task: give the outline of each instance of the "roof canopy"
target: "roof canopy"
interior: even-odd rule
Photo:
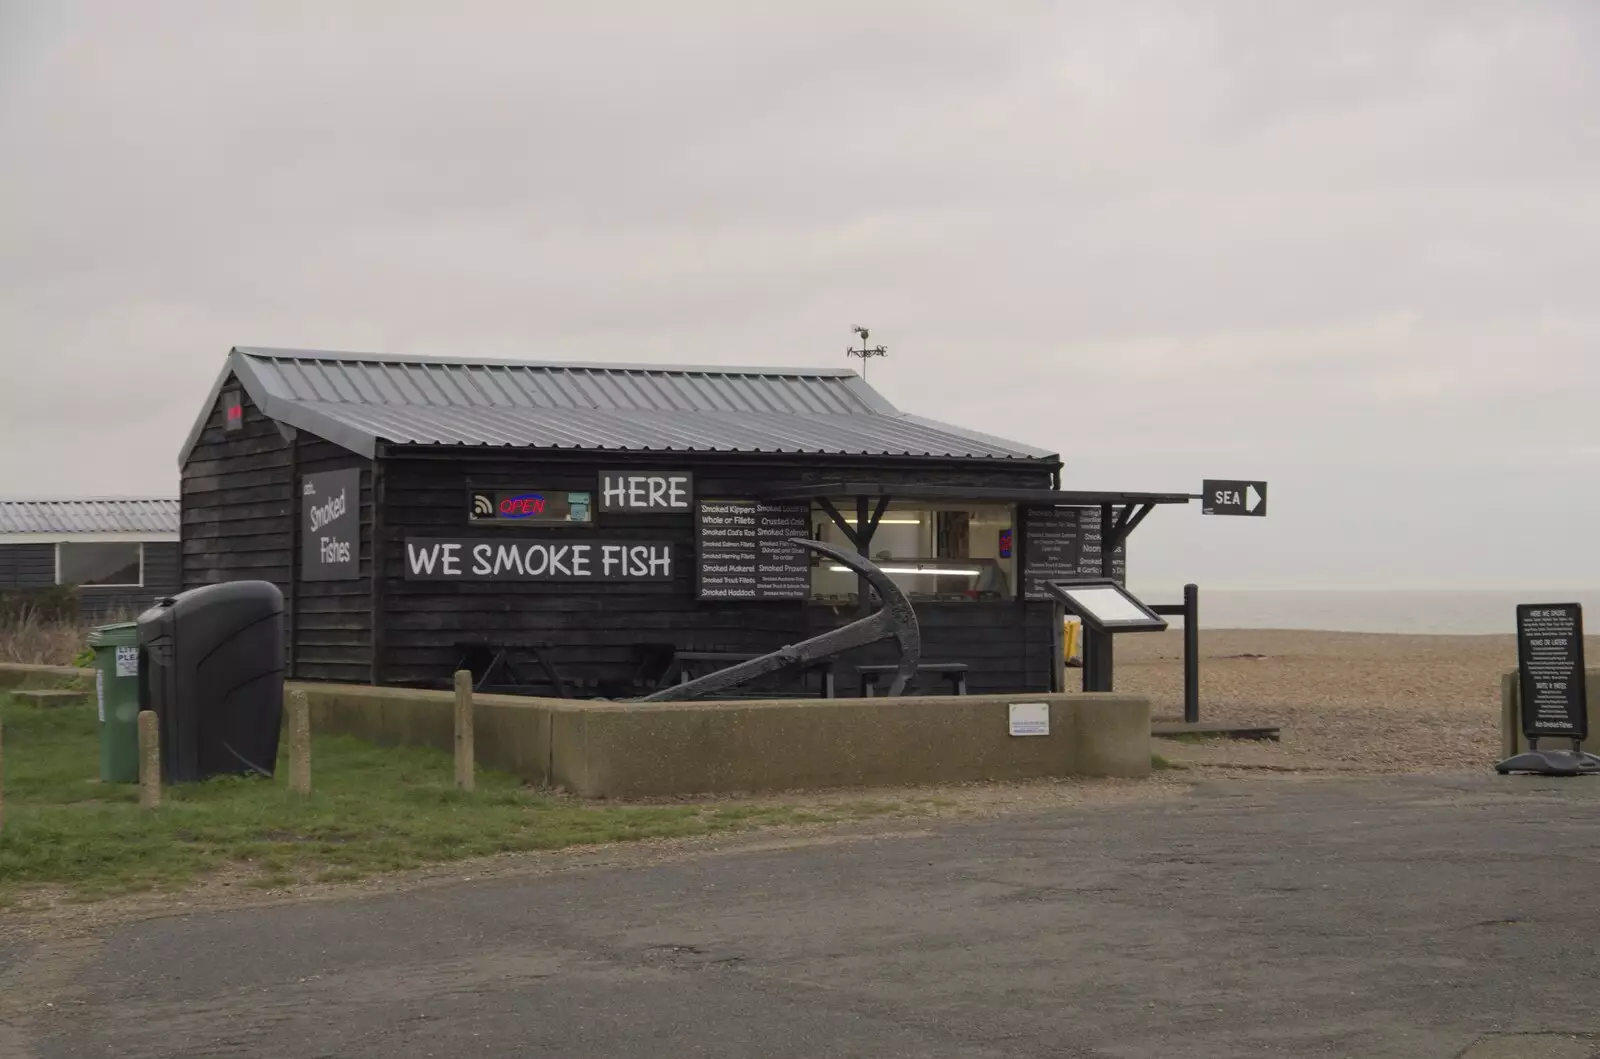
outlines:
[[[173,535],[179,533],[180,513],[179,500],[163,498],[109,498],[44,500],[0,499],[0,534],[129,534]]]
[[[556,363],[402,356],[235,347],[182,451],[179,464],[186,462],[229,375],[236,376],[263,414],[371,458],[380,443],[426,446],[476,446],[609,451],[859,455],[1060,462],[1053,453],[900,412],[851,370]]]
[[[1028,488],[904,485],[863,482],[827,481],[799,486],[786,486],[768,491],[764,496],[771,500],[797,500],[826,497],[859,497],[933,501],[1015,503],[1043,506],[1076,506],[1185,504],[1197,497],[1180,493],[1080,491]]]

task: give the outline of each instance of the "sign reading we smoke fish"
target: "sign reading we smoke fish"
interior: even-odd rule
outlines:
[[[673,574],[673,554],[671,544],[625,541],[501,539],[409,538],[405,541],[405,579],[410,580],[453,581],[607,581],[671,581]]]

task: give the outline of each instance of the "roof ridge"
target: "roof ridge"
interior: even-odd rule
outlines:
[[[1057,460],[1053,453],[904,414],[849,368],[795,369],[764,367],[538,363],[466,358],[423,358],[233,347],[180,452],[180,466],[187,462],[207,429],[220,430],[218,400],[233,378],[261,419],[308,432],[360,456],[374,459],[390,446],[481,445],[535,450],[686,451],[744,454],[775,453],[958,459]]]
[[[764,377],[782,377],[845,378],[858,377],[858,373],[849,368],[764,366],[758,365],[706,365],[656,364],[632,362],[558,361],[515,359],[483,356],[468,357],[236,346],[232,352],[255,358],[379,364],[501,367],[575,371],[680,375],[722,375]]]
[[[175,496],[101,496],[83,497],[79,496],[53,497],[30,496],[18,497],[0,496],[0,503],[13,504],[78,503],[178,503],[180,498]]]

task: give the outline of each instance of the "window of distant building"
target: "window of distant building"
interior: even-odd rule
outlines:
[[[138,542],[59,542],[56,547],[56,584],[101,587],[143,587],[143,545]]]

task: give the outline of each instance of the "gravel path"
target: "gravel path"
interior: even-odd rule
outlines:
[[[1220,630],[1201,633],[1201,717],[1203,721],[1279,725],[1283,731],[1281,744],[1256,744],[1231,740],[1195,744],[1160,741],[1160,753],[1181,763],[1367,772],[1446,772],[1486,768],[1499,758],[1499,693],[1501,674],[1515,668],[1515,642],[1512,636],[1447,637],[1261,630]],[[1155,716],[1178,718],[1182,713],[1181,632],[1127,636],[1118,638],[1115,675],[1118,691],[1150,695]],[[1600,643],[1597,638],[1587,646],[1592,658]]]

